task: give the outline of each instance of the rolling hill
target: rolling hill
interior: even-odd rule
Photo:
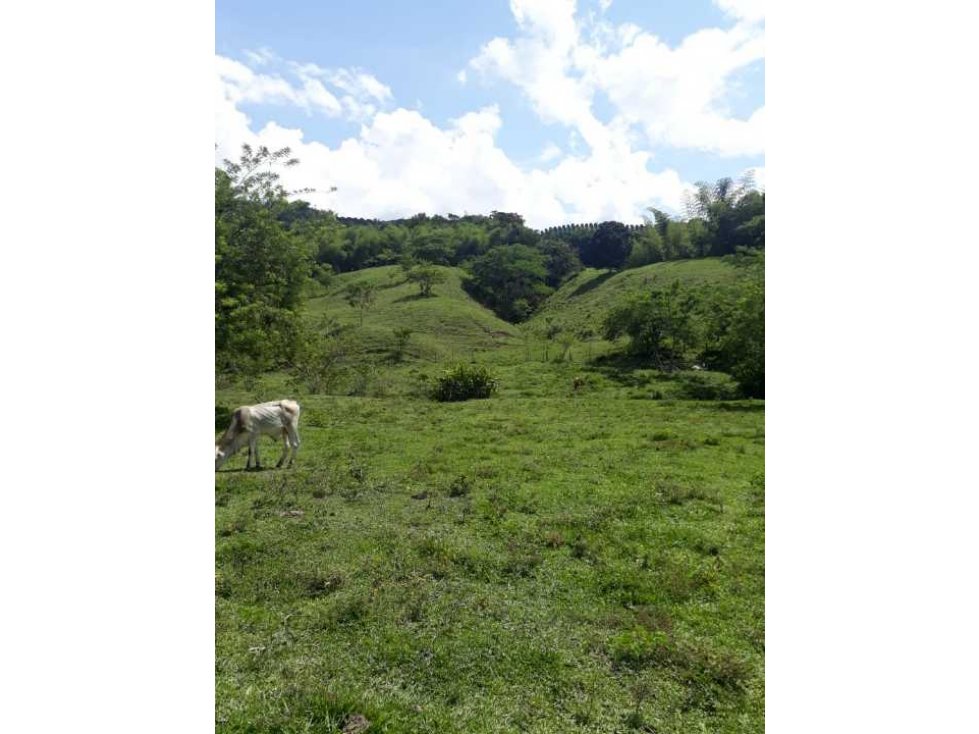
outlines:
[[[325,295],[308,300],[305,315],[312,320],[330,317],[345,325],[360,325],[361,312],[348,304],[344,291],[353,284],[362,283],[375,286],[376,301],[363,315],[363,328],[356,330],[359,339],[367,352],[379,352],[390,349],[396,329],[411,329],[407,356],[426,360],[457,359],[499,349],[519,340],[521,336],[519,328],[504,321],[472,299],[462,288],[463,270],[451,267],[438,267],[446,278],[445,282],[435,285],[431,297],[422,297],[417,286],[409,282],[399,266],[385,266],[340,274],[333,282]]]
[[[474,300],[462,287],[464,272],[456,267],[439,267],[447,280],[435,286],[431,297],[423,297],[398,266],[384,266],[338,275],[324,295],[309,299],[305,315],[312,320],[330,317],[342,324],[361,326],[361,312],[347,303],[345,291],[351,284],[364,283],[375,286],[375,304],[364,312],[362,328],[355,329],[357,339],[365,351],[379,353],[390,349],[397,329],[412,330],[405,356],[426,361],[490,358],[494,361],[507,361],[521,350],[538,351],[541,347],[539,336],[549,324],[556,326],[566,333],[579,334],[587,330],[599,335],[602,321],[610,310],[629,298],[642,292],[667,287],[677,280],[684,286],[724,287],[742,277],[741,271],[728,260],[719,258],[658,263],[619,272],[586,268],[557,290],[531,319],[520,325],[510,324]],[[596,340],[591,347],[594,353],[606,351],[609,345]]]
[[[684,287],[715,286],[719,287],[736,282],[743,274],[729,260],[718,258],[699,259],[657,263],[638,268],[616,272],[591,268],[585,269],[555,292],[524,326],[531,331],[540,330],[549,322],[575,334],[588,329],[599,334],[602,321],[610,310],[629,298],[642,292],[664,288],[678,280]]]

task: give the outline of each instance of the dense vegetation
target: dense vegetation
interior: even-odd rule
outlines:
[[[225,429],[234,406],[290,396],[301,402],[301,449],[293,469],[245,472],[236,456],[215,477],[216,730],[222,734],[292,732],[342,734],[662,732],[750,732],[764,728],[764,402],[764,360],[763,243],[746,240],[755,194],[721,186],[701,190],[711,214],[677,221],[655,212],[649,225],[594,224],[535,232],[515,213],[463,218],[418,217],[393,223],[346,220],[289,200],[274,173],[289,154],[258,149],[216,173],[216,432]]]
[[[552,227],[540,232],[527,227],[520,214],[500,212],[483,215],[418,216],[385,222],[342,218],[313,208],[303,200],[290,201],[278,181],[277,165],[296,165],[287,148],[276,152],[244,148],[241,160],[216,171],[216,342],[218,371],[255,375],[267,369],[290,366],[296,357],[295,345],[310,341],[297,315],[304,289],[328,285],[335,274],[398,264],[426,298],[443,276],[437,266],[462,267],[466,291],[509,323],[524,323],[540,310],[556,290],[584,268],[633,269],[659,262],[722,256],[741,256],[757,274],[736,291],[648,293],[611,311],[600,328],[607,339],[629,336],[628,355],[665,370],[699,364],[735,374],[747,395],[763,396],[763,303],[764,194],[755,190],[750,180],[721,179],[715,185],[701,184],[687,203],[687,218],[680,221],[655,208],[645,225],[627,226],[617,222]],[[362,316],[370,309],[374,294],[354,283],[347,296]]]

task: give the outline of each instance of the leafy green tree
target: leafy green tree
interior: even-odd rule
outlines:
[[[417,266],[410,269],[407,274],[408,281],[418,285],[421,297],[431,297],[434,285],[445,282],[447,278],[445,272],[434,266],[428,265],[426,266]]]
[[[688,231],[688,227],[686,223],[675,221],[671,221],[667,223],[666,234],[664,241],[664,252],[667,260],[671,260],[686,259],[694,256],[694,249]]]
[[[453,264],[459,264],[483,254],[489,249],[489,233],[485,228],[473,222],[465,221],[459,221],[453,226],[454,234],[453,242],[455,249]]]
[[[290,383],[313,393],[324,393],[336,389],[349,371],[351,350],[347,336],[347,329],[330,317],[324,317],[317,327],[305,327],[296,334],[296,345],[295,352],[290,368]]]
[[[329,216],[299,228],[298,235],[304,239],[316,262],[335,272],[341,271],[345,263],[345,253],[344,249],[345,237],[345,227],[331,214]]]
[[[713,366],[729,373],[738,381],[744,393],[752,397],[765,398],[765,331],[764,256],[762,252],[744,257],[739,264],[747,270],[747,278],[729,312],[727,327],[719,337],[713,353]]]
[[[394,348],[392,357],[395,362],[400,362],[403,360],[409,339],[414,332],[410,327],[400,327],[393,330],[394,340]]]
[[[280,183],[281,175],[276,167],[292,167],[299,164],[299,160],[291,156],[291,149],[287,147],[272,152],[265,146],[261,146],[256,150],[247,144],[243,144],[239,161],[224,160],[224,170],[230,179],[235,197],[241,199],[271,207],[285,208],[287,194],[309,193],[312,189],[305,189],[287,192]]]
[[[553,290],[545,284],[548,276],[544,254],[529,246],[517,244],[494,247],[485,254],[472,262],[466,287],[476,299],[496,312],[500,317],[513,322],[525,320],[537,306]]]
[[[385,248],[385,239],[378,228],[373,226],[358,226],[356,227],[346,227],[345,234],[344,252],[345,256],[344,265],[344,270],[357,270],[380,264],[376,261]]]
[[[553,229],[545,235],[545,240],[555,240],[563,242],[569,246],[579,257],[582,252],[587,249],[590,240],[597,226],[598,225],[578,225],[567,225]]]
[[[438,228],[431,225],[417,227],[412,231],[408,250],[415,259],[438,265],[450,265],[454,259],[456,248],[452,233],[446,228]]]
[[[618,269],[624,265],[632,250],[632,239],[628,228],[620,222],[608,221],[599,225],[580,253],[580,257],[583,264],[588,267]]]
[[[654,226],[644,226],[634,239],[632,249],[627,262],[629,268],[633,268],[655,263],[664,260],[664,242],[659,230]]]
[[[697,344],[697,332],[695,320],[696,300],[691,292],[675,281],[670,287],[640,296],[612,309],[602,323],[603,338],[614,340],[622,336],[630,337],[629,352],[634,356],[645,359],[660,368],[671,368],[679,366],[688,361]]]
[[[546,282],[549,287],[556,288],[569,278],[579,272],[582,268],[582,263],[576,251],[563,241],[554,239],[542,239],[537,247],[544,256],[547,273]]]
[[[215,345],[216,369],[221,372],[253,375],[281,364],[290,358],[299,322],[297,310],[312,264],[310,254],[302,242],[291,234],[276,217],[276,212],[285,205],[285,192],[278,184],[278,173],[271,167],[284,161],[284,165],[295,165],[285,149],[274,154],[262,147],[257,153],[244,145],[241,161],[237,163],[226,162],[227,170],[215,169]]]
[[[706,239],[710,244],[709,254],[714,256],[733,254],[739,247],[760,248],[764,246],[764,195],[755,190],[753,178],[749,175],[736,182],[729,177],[722,178],[713,184],[698,182],[696,192],[687,200],[687,211],[689,218],[703,220],[706,230]]]
[[[524,219],[519,214],[493,211],[490,217],[488,238],[490,246],[522,244],[527,245],[536,245],[541,237],[536,231],[525,226]]]

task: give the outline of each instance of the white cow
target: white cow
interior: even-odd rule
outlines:
[[[234,411],[231,424],[216,444],[216,471],[229,458],[247,443],[249,448],[246,469],[251,467],[253,454],[255,461],[255,468],[261,468],[258,452],[258,440],[263,434],[275,438],[281,436],[283,440],[283,452],[276,466],[281,468],[291,447],[292,452],[287,466],[291,466],[300,445],[300,440],[297,429],[300,412],[300,405],[292,400],[280,400],[249,406],[241,406]]]

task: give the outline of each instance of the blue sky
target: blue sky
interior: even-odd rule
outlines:
[[[242,142],[292,148],[302,165],[288,171],[287,185],[318,190],[307,197],[317,206],[353,216],[397,217],[418,213],[487,213],[494,209],[520,212],[533,226],[611,219],[638,223],[650,205],[680,211],[684,193],[692,183],[753,170],[763,185],[764,20],[757,0],[701,0],[668,3],[633,0],[499,0],[411,3],[371,0],[355,3],[277,2],[216,2],[217,158],[234,157]]]

